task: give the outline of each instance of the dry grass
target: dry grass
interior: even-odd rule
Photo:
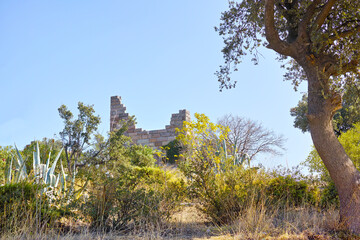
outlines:
[[[19,239],[28,240],[32,239],[45,240],[49,239],[74,240],[92,239],[99,240],[149,239],[150,240],[185,239],[200,240],[204,239],[217,240],[240,240],[244,239],[249,240],[291,239],[306,240],[355,239],[360,239],[360,238],[345,232],[339,224],[339,214],[337,210],[331,209],[322,212],[315,209],[309,208],[284,209],[278,208],[268,209],[264,205],[256,206],[249,206],[240,217],[230,225],[222,226],[217,226],[211,223],[192,205],[186,205],[181,212],[174,215],[171,221],[164,226],[147,226],[146,231],[143,229],[137,229],[127,234],[114,232],[106,233],[94,233],[89,231],[88,227],[84,225],[75,232],[70,232],[63,234],[58,233],[53,230],[35,233],[25,226],[16,233],[8,234],[0,236],[0,240],[5,240]],[[78,223],[74,222],[72,224],[76,225]]]

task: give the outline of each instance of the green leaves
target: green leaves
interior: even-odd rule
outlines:
[[[342,109],[338,110],[334,115],[333,120],[333,124],[335,135],[339,136],[353,127],[353,124],[360,121],[360,93],[359,89],[358,84],[353,83],[345,87],[343,95]],[[294,127],[298,128],[304,132],[309,131],[309,125],[307,117],[308,105],[308,100],[307,95],[303,95],[302,100],[298,104],[298,105],[290,110],[290,116],[295,117],[294,122]]]
[[[252,55],[252,59],[256,65],[260,57],[259,46],[269,46],[265,38],[265,24],[274,28],[273,34],[266,37],[273,39],[277,34],[280,39],[275,50],[292,57],[298,61],[299,57],[289,51],[280,51],[283,44],[289,46],[294,43],[290,48],[295,49],[300,47],[297,52],[301,51],[313,54],[324,65],[320,67],[325,69],[329,75],[340,76],[345,80],[359,74],[357,69],[360,61],[360,43],[359,39],[360,35],[360,2],[348,0],[332,2],[332,1],[300,1],[295,0],[291,1],[276,0],[267,8],[274,8],[273,18],[268,18],[266,24],[264,14],[266,9],[264,5],[265,1],[261,0],[252,1],[248,0],[229,1],[229,9],[222,13],[220,25],[214,28],[224,40],[224,47],[222,51],[224,59],[224,63],[216,73],[220,86],[220,91],[224,88],[233,88],[237,83],[230,78],[231,73],[237,70],[237,65],[241,63],[244,56],[248,54]],[[288,72],[284,76],[285,80],[290,80],[296,85],[306,78],[295,60],[286,62]],[[277,60],[286,60],[282,54]]]
[[[83,153],[84,148],[88,147],[90,145],[90,141],[94,133],[97,129],[100,122],[100,117],[94,115],[95,112],[92,105],[85,105],[81,102],[79,102],[78,105],[79,114],[77,119],[73,120],[73,114],[69,111],[65,105],[60,106],[58,109],[60,117],[63,119],[65,125],[63,130],[59,133],[62,139],[63,144],[65,151],[69,172],[71,175],[75,174],[76,165]]]

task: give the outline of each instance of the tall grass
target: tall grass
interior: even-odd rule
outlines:
[[[41,234],[45,233],[54,226],[54,220],[59,216],[57,210],[50,205],[46,196],[39,194],[43,186],[38,184],[34,184],[29,182],[19,182],[21,183],[9,184],[4,186],[0,186],[0,234],[8,236],[25,234],[29,236],[36,234]]]
[[[154,240],[177,239],[245,239],[252,240],[275,239],[346,239],[359,239],[358,237],[344,231],[341,225],[339,225],[339,212],[335,209],[329,209],[324,212],[312,207],[299,207],[295,208],[278,206],[269,208],[264,204],[258,204],[256,205],[248,204],[241,215],[230,224],[220,226],[208,221],[192,206],[185,206],[182,212],[176,214],[173,219],[166,224],[159,225],[156,223],[147,223],[134,229],[130,232],[120,232],[116,231],[106,232],[92,232],[86,225],[80,232],[70,232],[63,234],[45,226],[43,229],[34,229],[31,224],[35,224],[36,220],[32,218],[26,219],[22,228],[17,228],[17,230],[10,233],[4,233],[0,238],[1,240],[10,239],[62,239],[66,240],[101,239],[148,239]],[[37,230],[47,230],[45,232]]]

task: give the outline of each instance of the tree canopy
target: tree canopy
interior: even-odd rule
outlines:
[[[245,55],[250,54],[256,64],[259,60],[261,45],[270,48],[280,54],[278,60],[284,61],[284,66],[287,70],[284,79],[291,80],[296,88],[303,80],[307,80],[305,73],[296,60],[297,56],[296,45],[305,44],[304,51],[309,52],[308,57],[315,61],[320,57],[322,61],[317,63],[321,65],[323,73],[331,76],[330,82],[333,90],[340,90],[344,85],[353,83],[359,74],[358,66],[360,58],[360,23],[360,2],[347,0],[343,1],[332,0],[328,1],[320,0],[311,1],[307,0],[250,0],[238,1],[230,0],[229,9],[222,13],[220,26],[214,28],[224,39],[225,46],[222,50],[225,62],[216,73],[221,89],[235,87],[237,81],[230,78],[231,72],[238,70],[237,66]],[[267,18],[265,12],[265,1],[268,6]],[[268,28],[268,35],[265,34],[266,23]]]

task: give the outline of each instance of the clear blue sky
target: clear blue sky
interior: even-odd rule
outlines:
[[[121,1],[117,0],[97,1],[38,1],[0,1],[0,8],[0,109],[0,146],[17,144],[21,148],[34,139],[50,138],[62,130],[63,125],[56,109],[62,104],[66,105],[76,114],[77,101],[94,105],[97,114],[101,115],[102,121],[99,131],[105,135],[109,129],[110,96],[120,95],[130,114],[136,115],[139,127],[149,130],[162,128],[169,123],[171,114],[186,108],[192,113],[205,113],[214,121],[225,114],[230,113],[261,122],[263,126],[285,136],[287,149],[281,157],[262,156],[258,161],[267,166],[282,165],[295,166],[305,159],[310,150],[311,142],[310,136],[293,127],[293,119],[289,113],[289,109],[297,104],[302,94],[294,91],[290,82],[284,82],[282,78],[283,72],[275,58],[275,54],[267,49],[262,50],[263,57],[257,67],[245,59],[238,72],[232,76],[239,82],[235,89],[219,92],[218,82],[214,73],[223,62],[221,52],[222,40],[213,29],[220,23],[220,13],[227,8],[227,1],[211,0],[186,0],[180,1],[158,0]],[[300,92],[306,90],[306,83],[300,87]]]

